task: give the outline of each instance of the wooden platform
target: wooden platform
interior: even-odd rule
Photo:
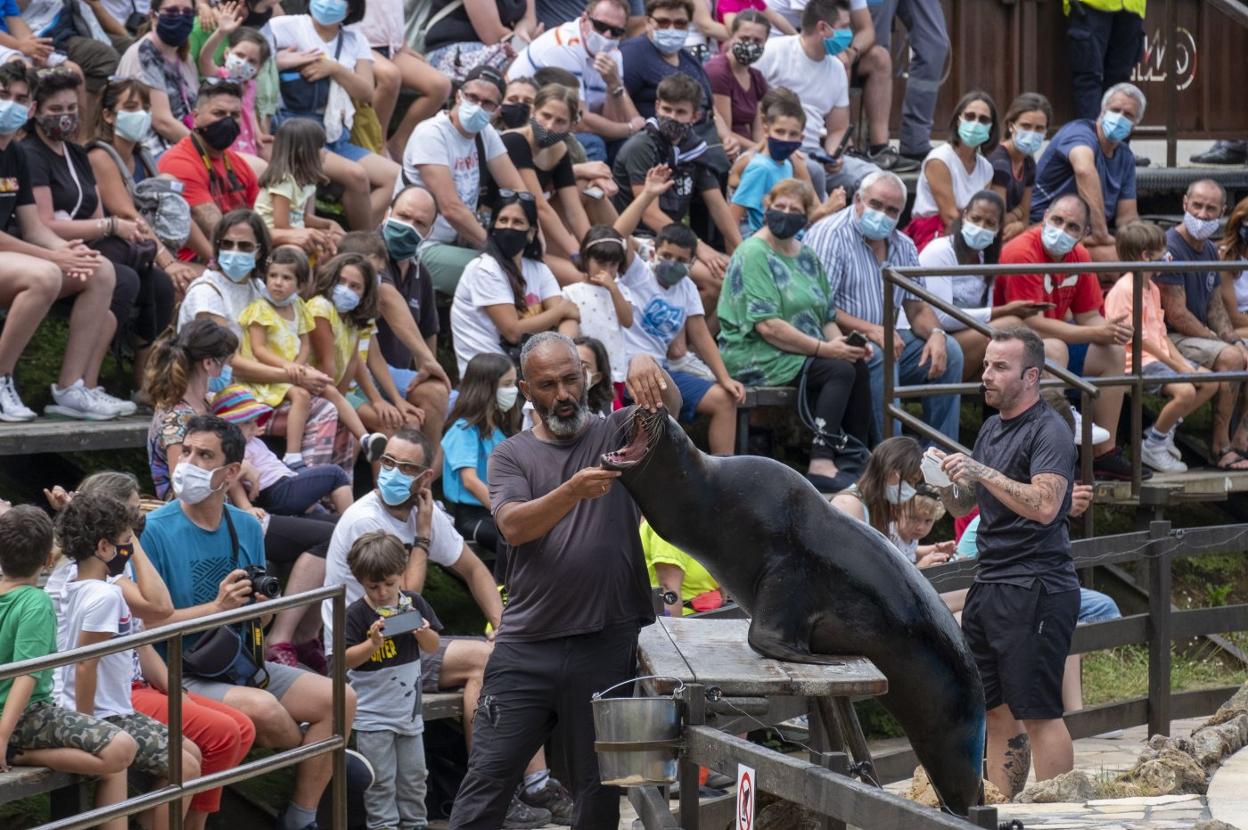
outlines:
[[[665,617],[642,630],[639,639],[639,659],[643,674],[663,676],[664,680],[653,683],[660,691],[669,692],[675,685],[669,678],[719,687],[728,697],[817,696],[845,697],[882,695],[887,691],[887,680],[869,660],[854,656],[844,656],[838,665],[820,665],[785,662],[764,658],[752,650],[747,643],[748,620],[688,619]]]
[[[1155,473],[1152,478],[1142,483],[1142,489],[1151,491],[1146,499],[1154,503],[1193,501],[1220,501],[1233,494],[1248,492],[1248,471],[1225,471],[1210,467],[1189,470],[1183,473],[1163,474]],[[1142,500],[1131,493],[1131,482],[1097,482],[1095,489],[1095,500],[1099,503],[1122,505],[1138,504]]]
[[[47,417],[42,417],[33,422],[14,424],[0,424],[0,456],[26,455],[39,453],[108,450],[141,448],[145,446],[148,430],[152,420],[150,415],[136,415],[110,421],[85,421]]]

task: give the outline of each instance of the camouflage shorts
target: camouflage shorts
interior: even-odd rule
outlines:
[[[167,727],[154,719],[139,712],[133,712],[127,715],[111,716],[104,720],[127,732],[138,744],[138,750],[130,769],[160,779],[166,779],[168,775],[168,764],[169,744]]]
[[[18,720],[9,742],[9,761],[23,750],[70,748],[77,749],[98,756],[122,729],[101,719],[57,706],[48,700],[29,705]]]

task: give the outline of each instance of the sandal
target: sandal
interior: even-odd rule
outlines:
[[[1225,471],[1248,471],[1248,458],[1244,454],[1232,447],[1227,447],[1220,452],[1217,456],[1216,468]]]

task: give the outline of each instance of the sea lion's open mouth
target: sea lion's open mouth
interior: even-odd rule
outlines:
[[[628,444],[618,450],[605,453],[601,456],[603,468],[623,470],[635,465],[645,457],[648,447],[650,436],[640,411],[632,420],[632,437]]]

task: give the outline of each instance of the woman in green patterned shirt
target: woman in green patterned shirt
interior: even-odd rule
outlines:
[[[718,307],[720,324],[719,343],[725,365],[734,378],[749,386],[795,386],[805,372],[807,404],[817,430],[813,440],[807,476],[822,492],[837,492],[853,483],[852,477],[838,470],[835,460],[840,437],[846,432],[866,445],[871,421],[869,375],[865,360],[870,354],[869,343],[859,348],[848,343],[835,322],[836,314],[824,267],[812,251],[796,239],[816,201],[808,184],[789,178],[776,184],[764,200],[765,225],[736,249],[727,268]]]

